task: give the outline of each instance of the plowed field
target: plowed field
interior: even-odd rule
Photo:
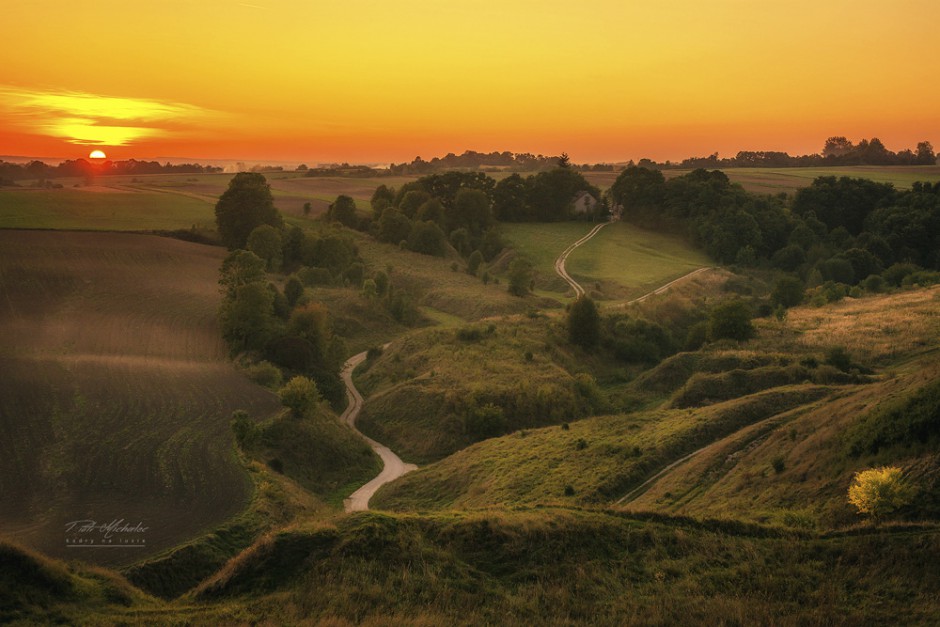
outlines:
[[[275,396],[251,383],[229,363],[217,329],[217,272],[225,250],[153,236],[107,233],[0,231],[0,533],[55,556],[112,564],[128,563],[183,541],[240,511],[249,496],[248,478],[234,457],[229,421],[234,409],[245,409],[260,419],[278,408]],[[117,520],[147,528],[145,532],[112,534],[110,546],[88,547],[103,541],[99,532],[69,533],[68,523],[82,519],[107,524]]]

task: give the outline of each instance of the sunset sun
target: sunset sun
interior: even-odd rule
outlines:
[[[96,150],[98,149],[91,151],[89,155],[89,158],[94,159],[106,159],[106,154],[101,150]]]

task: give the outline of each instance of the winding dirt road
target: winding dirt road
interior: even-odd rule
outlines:
[[[568,274],[565,268],[565,263],[568,257],[576,248],[585,243],[595,236],[603,227],[611,223],[606,222],[597,225],[589,232],[584,236],[566,248],[556,260],[554,265],[556,273],[570,285],[575,291],[576,298],[585,294],[585,290]],[[705,271],[711,269],[710,267],[703,267],[692,271],[644,295],[630,301],[624,303],[620,306],[641,302],[651,296],[663,293],[675,284],[697,274]]]
[[[344,365],[341,375],[347,390],[348,406],[339,418],[368,443],[383,461],[384,467],[380,474],[359,489],[344,501],[345,512],[362,511],[368,510],[368,503],[371,498],[380,487],[417,468],[415,464],[406,464],[393,452],[389,448],[361,433],[355,426],[355,422],[363,404],[363,398],[353,383],[352,378],[354,369],[365,360],[367,353],[363,352],[350,358]]]
[[[556,273],[570,285],[574,290],[577,298],[585,294],[585,290],[568,274],[565,268],[565,262],[570,253],[578,247],[593,238],[601,229],[609,224],[609,222],[604,222],[596,226],[587,234],[566,248],[556,260],[554,265]]]

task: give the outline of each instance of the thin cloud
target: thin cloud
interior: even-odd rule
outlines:
[[[119,146],[128,145],[145,138],[164,136],[171,133],[168,126],[185,128],[187,122],[192,123],[214,116],[215,112],[187,104],[149,99],[108,96],[84,92],[27,90],[10,86],[0,86],[0,107],[7,111],[12,124],[40,134],[61,138],[71,143],[84,145]]]

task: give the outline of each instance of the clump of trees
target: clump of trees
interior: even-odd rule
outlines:
[[[357,248],[349,237],[336,229],[320,235],[294,227],[287,229],[273,203],[268,185],[261,173],[241,173],[236,175],[219,201],[216,211],[219,230],[227,244],[233,249],[222,263],[219,282],[222,297],[219,318],[223,336],[234,353],[244,353],[255,359],[265,360],[284,370],[287,375],[304,376],[315,382],[319,393],[335,404],[342,401],[344,390],[338,375],[347,350],[341,337],[334,334],[328,309],[308,298],[306,288],[318,285],[346,285],[358,290],[366,279]],[[403,320],[409,312],[404,294],[389,300],[388,309],[396,308]],[[346,219],[352,199],[341,200],[333,206],[335,219]],[[288,275],[283,292],[267,276],[276,272]],[[382,295],[390,293],[387,274],[379,273],[373,282],[381,285]]]
[[[808,301],[819,305],[865,289],[874,291],[905,284],[928,284],[940,282],[940,184],[915,183],[911,190],[897,191],[893,186],[864,179],[820,177],[792,197],[751,194],[734,184],[720,171],[699,170],[667,180],[659,170],[633,166],[623,170],[610,189],[611,200],[622,209],[622,219],[645,227],[668,231],[687,237],[721,263],[770,267],[790,275],[809,290]],[[784,308],[802,301],[795,282],[777,284],[774,297],[776,305]]]

